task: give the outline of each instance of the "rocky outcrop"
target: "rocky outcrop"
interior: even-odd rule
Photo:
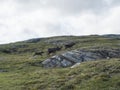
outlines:
[[[120,34],[115,35],[117,34],[105,34],[107,35],[102,35],[102,37],[114,39],[120,39]]]
[[[25,41],[25,42],[30,43],[35,43],[39,42],[44,38],[37,38],[33,39],[30,39]]]
[[[120,58],[120,49],[90,49],[88,50],[79,50],[69,51],[60,55],[57,55],[50,58],[42,62],[43,66],[48,68],[51,67],[51,68],[56,67],[69,67],[75,65],[75,64],[87,61],[90,61],[103,59],[118,58]]]
[[[8,72],[6,70],[0,69],[0,73],[4,72]]]

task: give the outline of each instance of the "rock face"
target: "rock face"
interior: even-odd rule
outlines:
[[[91,49],[89,50],[79,50],[69,51],[60,55],[57,55],[50,58],[42,62],[43,66],[47,68],[60,67],[69,67],[75,65],[75,64],[87,61],[97,60],[104,59],[116,58],[120,58],[120,49]]]

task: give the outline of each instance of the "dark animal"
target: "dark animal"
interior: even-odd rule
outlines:
[[[38,51],[40,52],[35,52],[33,56],[39,55],[42,56],[44,52],[42,51]]]
[[[76,43],[71,42],[73,43],[69,43],[64,45],[65,49],[73,47],[75,44]]]
[[[61,47],[57,47],[53,48],[48,48],[48,51],[47,49],[48,54],[55,53],[57,51],[59,51],[63,48]]]

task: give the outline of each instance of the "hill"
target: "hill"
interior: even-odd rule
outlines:
[[[59,36],[47,38],[42,38],[32,39],[24,41],[13,43],[2,45],[0,45],[0,90],[119,90],[120,86],[120,60],[119,56],[120,42],[120,35],[92,35],[88,36]],[[67,53],[76,51],[80,50],[83,50],[83,51],[88,53],[88,51],[90,52],[94,50],[98,50],[99,51],[104,50],[108,53],[109,51],[109,60],[105,54],[102,55],[106,57],[104,58],[97,58],[97,61],[93,60],[88,61],[88,57],[86,58],[86,62],[80,62],[80,64],[74,68],[67,67],[63,67],[45,68],[43,64],[44,61],[54,56],[58,56]],[[100,53],[94,52],[96,53],[91,55],[91,56],[100,55]],[[52,48],[52,52],[50,52],[51,50]]]

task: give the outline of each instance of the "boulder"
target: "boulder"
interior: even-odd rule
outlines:
[[[69,67],[74,65],[77,64],[77,65],[82,62],[89,61],[98,60],[105,59],[116,58],[120,58],[120,49],[91,49],[87,50],[81,49],[83,50],[77,50],[69,51],[65,53],[58,55],[56,55],[42,62],[43,66],[48,68],[59,67]]]

